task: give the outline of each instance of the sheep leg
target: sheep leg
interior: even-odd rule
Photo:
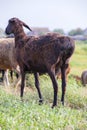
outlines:
[[[15,67],[17,68],[14,67],[14,69],[16,72],[16,78],[17,78],[14,83],[13,86],[17,87],[16,88],[20,85],[21,81],[21,74],[19,66]]]
[[[23,95],[25,83],[25,73],[26,72],[22,71],[21,76],[21,96],[20,94],[22,100],[23,96]]]
[[[65,66],[63,66],[61,67],[61,71],[62,77],[61,75],[62,79],[62,92],[61,101],[64,106],[64,99],[66,88],[66,78],[65,69],[66,71]]]
[[[21,82],[21,76],[19,74],[19,76],[16,80],[14,85],[16,89],[20,84]]]
[[[21,77],[20,73],[17,72],[18,76],[18,78],[13,82],[13,86],[16,88],[20,85],[21,81]]]
[[[54,108],[54,106],[57,106],[57,98],[58,86],[55,76],[55,73],[53,71],[49,71],[49,75],[52,81],[54,92],[54,98],[52,108]]]
[[[35,81],[35,85],[37,89],[39,97],[40,98],[39,101],[40,105],[43,101],[43,100],[40,89],[39,84],[39,74],[38,73],[34,73]]]
[[[1,70],[2,74],[1,81],[4,81],[4,78],[5,70]]]
[[[13,82],[13,71],[11,69],[10,74],[12,80]]]
[[[8,70],[5,70],[4,77],[4,82],[5,86],[9,86],[10,84],[8,78]]]

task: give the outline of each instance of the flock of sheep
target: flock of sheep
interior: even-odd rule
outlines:
[[[23,95],[25,78],[25,75],[27,72],[32,73],[34,74],[35,80],[35,85],[37,89],[39,97],[39,102],[42,103],[43,101],[42,95],[40,89],[38,76],[41,74],[48,73],[52,82],[54,91],[54,98],[52,108],[57,105],[57,99],[58,85],[56,79],[56,74],[60,73],[59,71],[61,70],[62,90],[62,92],[61,101],[64,106],[64,98],[66,87],[66,74],[68,69],[70,70],[69,62],[72,55],[74,51],[75,47],[74,41],[69,37],[60,35],[55,33],[48,33],[44,35],[40,36],[27,36],[24,31],[23,28],[23,26],[32,31],[29,26],[22,21],[17,18],[11,18],[9,21],[5,31],[7,35],[8,34],[12,34],[13,33],[15,38],[4,38],[0,39],[0,68],[4,70],[5,70],[5,80],[7,85],[9,85],[7,73],[8,69],[11,70],[13,70],[17,72],[19,76],[18,77],[14,84],[17,85],[21,82],[21,91],[20,95],[22,99]],[[82,82],[84,85],[87,84],[87,71],[82,74]]]

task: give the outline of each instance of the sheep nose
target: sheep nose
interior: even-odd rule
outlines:
[[[6,35],[8,31],[7,32],[7,27],[5,30]]]
[[[5,31],[6,34],[10,34],[8,30],[8,28],[6,28]]]

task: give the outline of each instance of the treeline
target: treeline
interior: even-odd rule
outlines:
[[[57,29],[55,29],[51,32],[57,32],[61,34],[72,36],[82,35],[83,36],[87,37],[87,28],[83,30],[84,29],[78,28],[70,30],[67,34],[63,29],[59,28]],[[37,32],[39,33],[36,34],[42,34],[46,33],[46,28],[42,28],[40,29],[39,27],[39,30],[38,29],[37,27]],[[6,37],[6,35],[3,29],[1,27],[0,30],[0,39],[2,37]],[[50,31],[48,28],[47,32],[49,30]],[[45,33],[44,31],[45,29]],[[35,31],[36,31],[36,30],[35,29]],[[38,31],[39,31],[41,31],[39,32]]]
[[[6,35],[3,29],[1,27],[0,30],[0,39],[2,37],[6,37]]]
[[[83,30],[84,29],[78,28],[74,29],[73,29],[68,32],[67,35],[74,36],[79,35],[83,35],[87,36],[87,28]],[[53,32],[58,32],[62,34],[66,34],[63,29],[54,29]]]

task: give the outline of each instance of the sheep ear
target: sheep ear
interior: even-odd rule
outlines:
[[[23,26],[30,30],[31,31],[32,31],[28,25],[27,25],[23,22],[22,21]]]

